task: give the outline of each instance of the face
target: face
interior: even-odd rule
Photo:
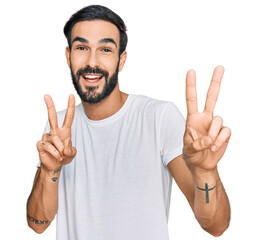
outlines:
[[[126,59],[126,52],[123,52],[119,57],[119,45],[120,37],[118,28],[112,23],[101,20],[95,20],[91,21],[82,21],[75,24],[72,30],[71,41],[71,49],[66,48],[66,53],[67,61],[71,71],[72,80],[76,90],[82,100],[82,101],[90,103],[97,103],[101,101],[111,94],[111,93],[116,87],[118,79],[118,73],[122,68]]]

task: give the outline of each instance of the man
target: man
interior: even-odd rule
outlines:
[[[188,113],[185,126],[183,117],[172,103],[124,93],[119,90],[118,73],[123,67],[126,60],[126,47],[127,41],[126,28],[121,18],[109,9],[102,6],[93,5],[82,9],[73,15],[66,24],[64,30],[69,45],[66,49],[66,55],[74,86],[82,101],[76,108],[73,94],[69,98],[67,110],[57,114],[51,97],[46,94],[45,99],[48,111],[49,123],[42,138],[37,144],[41,164],[36,174],[32,191],[27,204],[27,219],[29,226],[41,234],[49,225],[57,213],[57,239],[124,240],[163,240],[168,239],[167,223],[168,219],[171,181],[170,172],[187,199],[201,227],[214,236],[219,236],[227,229],[230,219],[230,209],[229,202],[217,171],[217,164],[225,152],[230,136],[230,130],[222,125],[222,118],[212,116],[224,70],[221,66],[215,68],[207,97],[204,113],[198,113],[194,70],[188,71],[186,79],[186,93]]]

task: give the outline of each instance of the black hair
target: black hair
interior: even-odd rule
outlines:
[[[91,5],[81,9],[72,15],[65,25],[64,28],[64,33],[67,39],[69,46],[71,50],[71,34],[73,26],[77,23],[83,21],[88,20],[88,21],[92,20],[96,20],[99,19],[113,23],[118,29],[120,34],[120,42],[119,55],[121,55],[121,53],[125,51],[128,39],[127,37],[126,30],[127,30],[124,22],[118,15],[108,8],[100,5]]]

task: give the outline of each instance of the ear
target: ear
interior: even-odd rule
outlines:
[[[68,45],[65,50],[65,53],[68,66],[70,67],[71,63],[70,65],[70,49]]]
[[[119,73],[121,71],[124,65],[127,58],[127,53],[125,50],[120,56],[119,69]]]

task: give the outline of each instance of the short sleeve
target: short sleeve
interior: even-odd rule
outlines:
[[[45,126],[43,134],[45,134],[49,132],[50,132],[50,127],[49,122],[48,120]],[[40,167],[41,165],[41,161],[39,161],[37,165],[37,167]]]
[[[49,133],[50,131],[50,125],[48,120],[45,126],[43,134]]]
[[[175,158],[183,153],[183,138],[185,130],[185,120],[182,114],[172,102],[167,102],[162,112],[161,119],[160,135],[161,153],[162,160],[165,167],[167,166],[169,162]]]

